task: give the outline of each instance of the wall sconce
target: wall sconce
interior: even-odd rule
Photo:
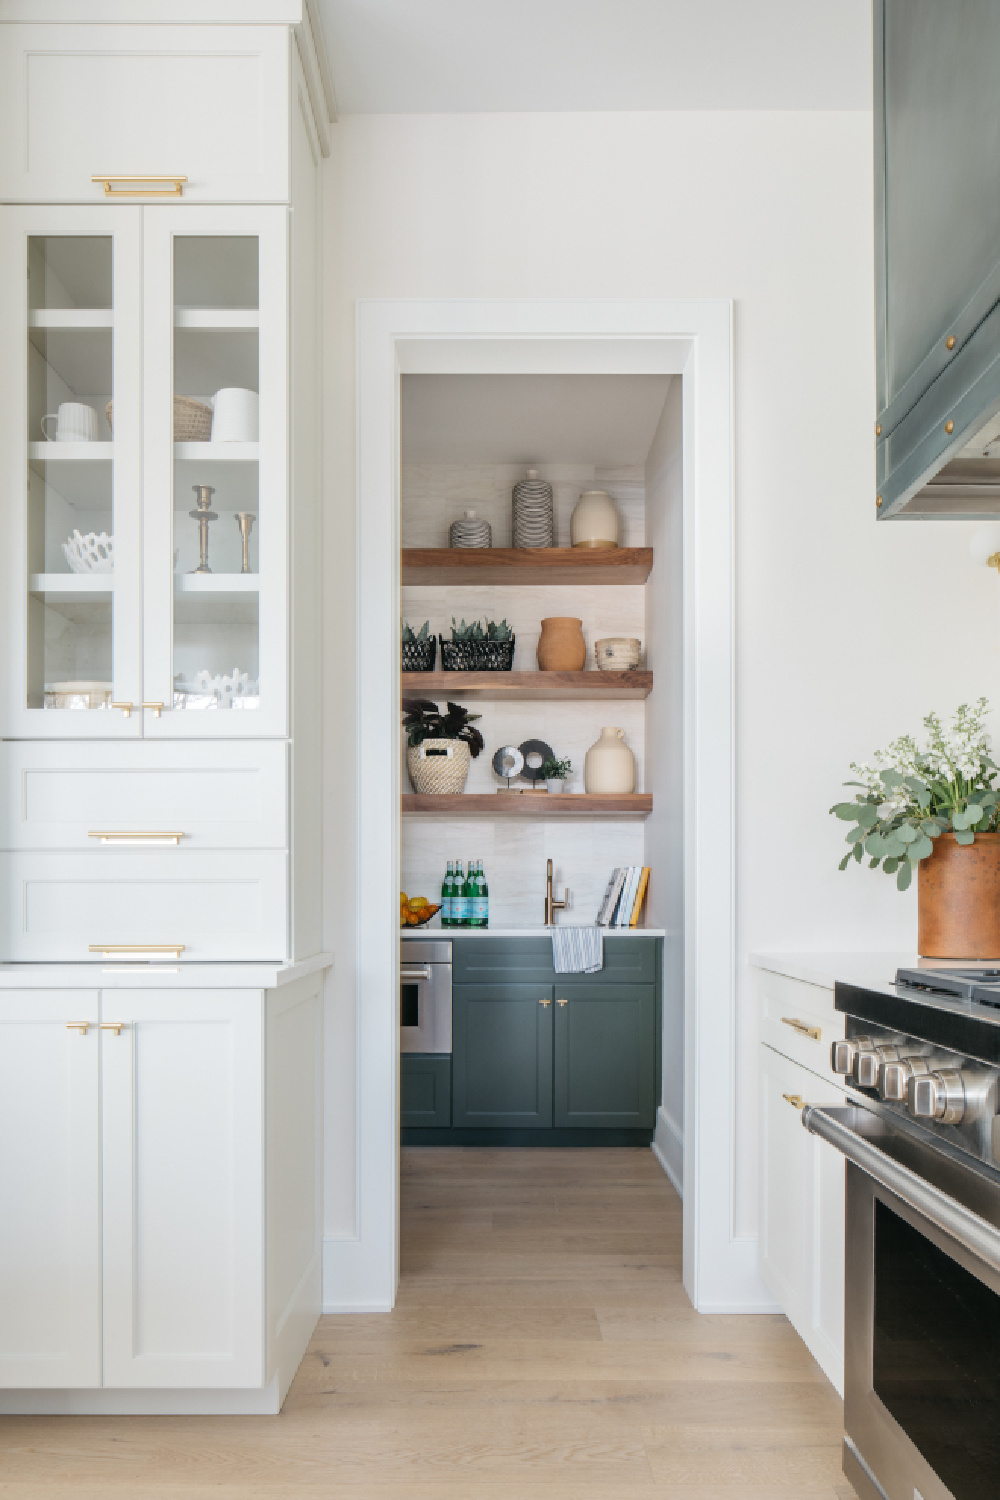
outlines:
[[[975,562],[995,568],[1000,576],[1000,520],[977,527],[970,538],[969,547],[970,554]]]

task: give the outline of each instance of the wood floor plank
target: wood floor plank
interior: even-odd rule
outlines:
[[[420,1500],[831,1500],[855,1500],[839,1468],[843,1406],[787,1322],[781,1317],[698,1316],[681,1286],[681,1203],[648,1150],[518,1150],[406,1148],[401,1162],[402,1276],[395,1312],[322,1318],[279,1418],[0,1418],[0,1500]]]

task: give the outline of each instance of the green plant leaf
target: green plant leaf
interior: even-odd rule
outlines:
[[[933,855],[934,845],[929,837],[922,833],[917,836],[917,840],[909,846],[908,857],[911,861],[919,861]]]
[[[969,827],[970,820],[966,812],[959,809],[954,809],[951,815],[951,821],[953,829],[957,831],[961,830],[964,831]]]
[[[840,871],[844,871],[851,860],[851,852],[849,851],[842,859],[839,863],[838,867]]]
[[[882,834],[876,831],[871,833],[865,841],[865,851],[877,861],[885,854],[885,840]]]
[[[850,830],[846,836],[846,842],[856,845],[859,841],[863,840],[867,831],[864,827],[859,826]]]
[[[899,864],[899,859],[893,855],[885,859],[883,865],[883,869],[886,874],[892,874],[896,872]]]
[[[862,806],[855,809],[856,820],[862,828],[871,829],[879,820],[878,813],[875,807],[871,806]]]
[[[933,839],[940,836],[942,829],[940,822],[932,819],[926,819],[921,822],[920,828],[929,838]]]
[[[885,787],[890,789],[899,786],[904,780],[902,773],[889,769],[880,771],[880,777]]]
[[[983,816],[984,810],[982,806],[976,803],[971,802],[967,805],[966,812],[969,826],[973,826],[981,820]]]
[[[893,832],[885,838],[885,853],[898,859],[905,857],[906,847],[902,840],[897,836],[897,832]]]
[[[964,846],[970,845],[974,844],[975,836],[972,831],[960,831],[955,833],[955,838],[957,843]]]
[[[857,862],[861,862],[863,855],[863,849],[860,841],[853,845],[853,855]]]
[[[931,800],[931,794],[930,790],[925,788],[916,794],[919,807],[924,810],[930,806]]]
[[[854,821],[859,810],[859,804],[856,802],[847,802],[836,804],[829,809],[830,813],[845,821]]]
[[[908,845],[913,843],[919,836],[918,832],[908,823],[904,823],[895,831],[895,837],[904,844]]]
[[[898,890],[903,891],[909,887],[912,877],[912,868],[910,862],[907,860],[901,863],[897,873],[897,886]]]
[[[913,791],[918,794],[922,791],[928,791],[927,784],[921,778],[911,775],[904,777],[905,784]]]
[[[872,857],[869,862],[869,868],[871,869],[878,868],[880,861],[879,857]]]

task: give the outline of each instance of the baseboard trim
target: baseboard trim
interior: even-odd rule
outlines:
[[[390,1266],[382,1252],[375,1253],[359,1238],[344,1239],[328,1238],[323,1241],[323,1313],[366,1313],[391,1311],[395,1301],[395,1279]],[[393,1248],[392,1266],[396,1262]]]
[[[683,1135],[680,1127],[660,1106],[657,1110],[656,1122],[652,1148],[655,1157],[677,1193],[683,1199]]]
[[[405,1127],[400,1130],[401,1146],[477,1146],[527,1148],[645,1147],[651,1144],[653,1133],[650,1129],[587,1127],[546,1128],[540,1129],[492,1127]]]
[[[55,1415],[112,1416],[135,1415],[176,1416],[278,1415],[281,1403],[278,1381],[276,1376],[264,1388],[241,1390],[139,1389],[33,1389],[0,1391],[0,1415]]]

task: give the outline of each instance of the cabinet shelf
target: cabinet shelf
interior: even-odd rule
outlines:
[[[259,442],[222,442],[200,441],[198,442],[174,442],[174,456],[176,461],[191,461],[217,463],[238,463],[257,462],[259,457]]]
[[[401,674],[402,694],[407,697],[470,699],[482,701],[534,701],[637,700],[647,698],[653,686],[653,673],[646,671],[607,672],[603,671],[562,672],[537,670],[514,672],[453,672],[449,671],[405,672]]]
[[[652,794],[631,794],[615,796],[563,793],[555,795],[544,793],[507,793],[502,791],[487,794],[429,795],[403,794],[401,798],[402,814],[431,815],[440,817],[475,816],[494,818],[514,817],[548,819],[555,817],[600,816],[619,818],[635,817],[646,818],[653,810]]]
[[[175,574],[174,579],[175,594],[206,595],[224,595],[255,594],[260,592],[260,574]]]
[[[113,312],[111,308],[99,308],[95,309],[83,308],[47,308],[32,310],[29,314],[29,327],[33,329],[80,329],[113,328]]]
[[[404,586],[555,585],[642,585],[648,580],[653,564],[653,548],[620,548],[612,549],[556,548],[521,549],[505,548],[403,548],[401,562],[401,581]]]
[[[43,573],[29,575],[29,591],[33,594],[43,595],[46,603],[66,603],[103,596],[111,598],[114,586],[114,575],[110,573],[100,574]]]
[[[81,442],[57,442],[39,441],[29,443],[29,464],[34,467],[51,462],[60,464],[84,462],[93,463],[111,463],[114,455],[114,445],[112,441]]]
[[[181,329],[220,330],[255,330],[259,328],[259,311],[255,309],[227,308],[203,308],[175,307],[174,326]]]

